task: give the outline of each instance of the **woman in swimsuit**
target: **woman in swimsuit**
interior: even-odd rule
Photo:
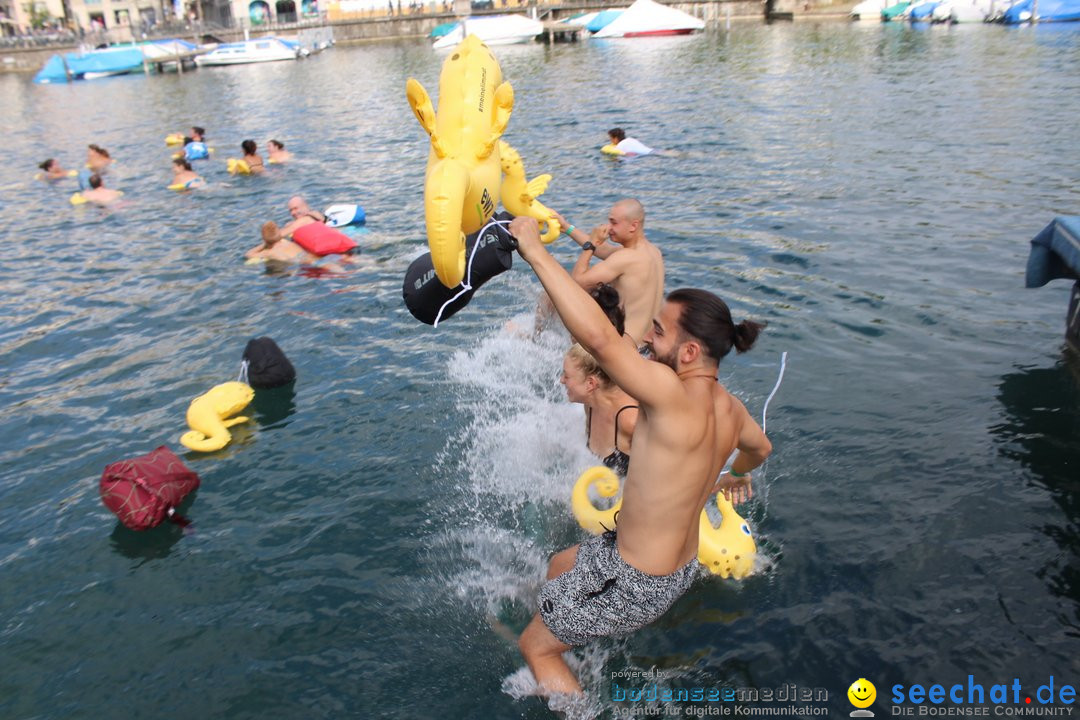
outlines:
[[[243,141],[241,145],[244,154],[243,159],[250,169],[251,174],[259,174],[265,171],[264,161],[261,156],[257,154],[257,145],[254,140],[249,139]]]
[[[190,163],[182,157],[173,159],[172,164],[173,178],[170,184],[170,189],[176,189],[176,186],[182,185],[185,190],[201,186],[205,183],[198,174],[194,172]]]
[[[632,397],[612,382],[598,365],[593,357],[576,342],[565,355],[560,381],[566,388],[568,400],[585,405],[587,447],[607,466],[620,475],[625,475],[628,467],[631,442],[638,415],[638,407]]]

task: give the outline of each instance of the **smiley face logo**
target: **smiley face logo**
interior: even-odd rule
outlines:
[[[876,688],[872,683],[864,678],[860,678],[849,687],[847,693],[849,700],[853,706],[860,709],[869,707],[876,700]]]

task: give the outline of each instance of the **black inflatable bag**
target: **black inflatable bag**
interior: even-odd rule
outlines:
[[[248,363],[247,372],[248,384],[257,389],[264,389],[280,387],[294,381],[296,377],[295,369],[278,345],[270,337],[262,337],[249,340],[243,354],[243,360]]]
[[[406,273],[403,285],[403,298],[411,314],[418,320],[426,324],[434,325],[437,319],[441,322],[452,316],[468,304],[478,288],[492,278],[511,268],[516,242],[503,225],[491,225],[481,233],[476,233],[466,237],[466,278],[472,289],[462,292],[463,284],[453,288],[446,288],[435,274],[430,253],[426,253],[413,261]],[[506,212],[501,212],[494,217],[499,220],[510,220],[514,217]],[[448,305],[439,317],[439,310],[458,293],[462,294]],[[472,260],[471,273],[468,268],[468,262],[478,242],[476,253]]]

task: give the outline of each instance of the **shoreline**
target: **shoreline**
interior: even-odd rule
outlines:
[[[246,31],[252,39],[268,35],[293,35],[302,30],[327,27],[332,30],[335,45],[347,46],[392,41],[426,38],[437,25],[458,20],[460,16],[450,12],[411,15],[332,19],[315,24],[304,22]],[[774,0],[772,16],[765,15],[766,3],[761,0],[699,0],[672,4],[705,20],[706,32],[724,28],[727,23],[765,22],[846,21],[854,2],[848,1],[818,5],[815,1]],[[35,73],[55,54],[79,51],[79,45],[62,43],[46,47],[14,47],[0,50],[0,73]],[[235,42],[244,39],[244,29],[192,29],[190,39],[202,42]],[[582,4],[536,6],[538,16],[557,20],[591,8]],[[503,8],[495,11],[477,12],[476,16],[499,14],[518,9]],[[189,34],[171,36],[188,39]],[[547,42],[545,33],[538,42]],[[630,6],[626,1],[618,6]]]

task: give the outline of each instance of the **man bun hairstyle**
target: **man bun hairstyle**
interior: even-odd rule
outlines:
[[[718,363],[734,348],[740,354],[751,349],[765,324],[747,320],[734,324],[730,310],[724,301],[711,292],[698,289],[682,288],[669,293],[667,301],[677,303],[681,306],[680,331],[702,343],[706,355]]]

